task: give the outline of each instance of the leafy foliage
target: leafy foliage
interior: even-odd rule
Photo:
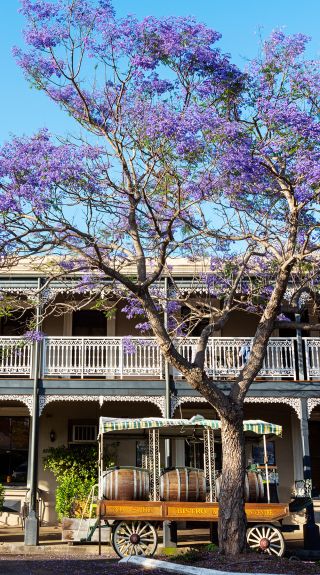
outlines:
[[[52,471],[57,481],[56,498],[56,512],[60,520],[64,517],[81,517],[84,509],[85,503],[92,487],[98,482],[98,449],[96,445],[91,446],[80,446],[69,448],[64,446],[54,447],[45,450],[46,455],[43,460],[45,469]],[[106,460],[107,466],[114,464],[115,451],[115,447],[111,448]]]
[[[98,470],[98,451],[97,446],[93,445],[91,446],[78,446],[70,448],[63,446],[55,447],[51,447],[45,450],[44,465],[44,469],[48,469],[53,472],[57,480],[58,481],[67,475],[70,476],[78,476],[88,480],[97,480]]]

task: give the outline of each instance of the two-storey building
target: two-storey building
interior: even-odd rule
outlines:
[[[42,524],[56,523],[55,502],[55,483],[51,472],[43,470],[42,459],[44,450],[50,446],[88,444],[96,441],[98,416],[133,417],[166,416],[170,400],[171,416],[190,417],[199,413],[212,418],[216,417],[214,410],[201,396],[190,387],[176,370],[170,370],[170,398],[165,378],[164,362],[154,337],[139,334],[135,327],[136,321],[127,319],[119,304],[114,314],[107,315],[98,310],[87,308],[47,316],[41,328],[45,335],[41,345],[41,369],[38,384],[39,417],[38,458],[38,484],[41,501],[40,511]],[[287,500],[295,489],[305,489],[311,462],[312,493],[315,499],[320,495],[320,340],[318,332],[301,333],[277,329],[270,341],[262,369],[246,399],[245,418],[279,422],[283,427],[283,438],[269,441],[269,463],[279,480],[278,488],[280,500]],[[7,512],[0,514],[0,524],[13,524],[21,519],[17,513],[20,503],[28,494],[28,480],[30,473],[30,422],[34,399],[34,342],[25,340],[23,336],[29,311],[1,317],[0,326],[0,481],[5,485],[5,501]],[[259,316],[236,311],[223,330],[209,340],[206,369],[222,389],[227,391],[244,362],[243,348],[253,337]],[[37,293],[39,274],[22,262],[8,273],[2,272],[0,278],[0,292],[21,297]],[[173,445],[173,463],[177,465],[201,465],[201,446],[187,444],[182,438]],[[175,279],[185,290],[192,289],[193,270],[187,261],[176,259],[173,271]],[[62,301],[72,290],[72,279],[63,282],[57,279],[49,284],[49,293],[42,295]],[[117,444],[117,464],[135,465],[140,452],[138,442],[135,451],[128,451],[124,439]],[[176,340],[183,354],[191,358],[196,348],[197,332],[190,336]],[[247,446],[247,460],[261,464],[261,445],[257,442]],[[312,310],[306,307],[305,312],[312,321]]]

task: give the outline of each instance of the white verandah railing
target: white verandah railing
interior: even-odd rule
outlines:
[[[153,376],[162,378],[164,373],[164,360],[154,337],[62,337],[56,336],[43,339],[43,353],[42,372],[44,377],[77,377],[100,376],[104,377]],[[206,353],[206,371],[214,377],[235,377],[244,366],[249,357],[252,343],[252,338],[226,337],[210,338]],[[295,338],[270,338],[265,358],[259,376],[265,377],[296,378]],[[22,337],[0,337],[0,376],[13,375],[32,376],[32,342],[26,342]],[[320,339],[308,338],[306,345],[306,358],[309,378],[320,374]],[[180,353],[193,362],[195,357],[199,338],[176,338],[175,343]],[[174,371],[175,376],[179,376],[178,372]]]
[[[162,356],[154,338],[131,337],[133,338],[109,337],[98,338],[94,337],[49,337],[44,340],[43,365],[43,375],[71,375],[83,377],[90,375],[115,376],[149,376],[153,375],[161,376],[163,371]]]
[[[5,337],[0,337],[0,376],[11,375],[26,375],[31,377],[32,371],[33,344],[20,337],[12,337],[9,336]]]
[[[214,377],[223,376],[237,376],[248,360],[250,354],[252,342],[252,338],[229,337],[220,337],[216,338],[210,338],[206,352],[206,359],[205,366],[207,373]],[[296,374],[294,342],[296,338],[281,338],[270,338],[266,354],[262,368],[259,373],[259,377],[286,377],[295,378]],[[176,341],[179,352],[191,361],[195,359],[198,338],[180,338],[180,341]]]
[[[320,378],[320,338],[312,338],[306,337],[308,338],[304,338],[304,342],[307,380],[314,378]]]

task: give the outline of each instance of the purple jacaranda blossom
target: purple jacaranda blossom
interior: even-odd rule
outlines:
[[[124,336],[122,339],[122,345],[123,349],[126,354],[133,355],[135,352],[136,354],[137,346],[134,340],[129,336]]]
[[[151,330],[151,326],[149,322],[141,322],[137,324],[136,323],[135,327],[139,332],[143,333],[147,332]]]
[[[28,330],[23,334],[23,338],[28,342],[39,342],[43,341],[46,336],[47,335],[43,332],[39,330]]]
[[[283,313],[282,313],[277,316],[277,320],[281,322],[291,322],[292,320],[287,316]]]

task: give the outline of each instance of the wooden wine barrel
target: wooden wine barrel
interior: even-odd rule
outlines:
[[[148,500],[149,496],[149,471],[145,469],[136,467],[121,467],[117,468],[109,468],[103,475],[103,494],[106,499],[111,500],[124,500],[128,501],[133,500]]]
[[[165,501],[205,501],[206,497],[206,481],[204,471],[199,469],[183,467],[178,467],[164,472],[160,477],[160,498]]]
[[[220,493],[221,487],[221,475],[217,476],[215,482],[216,498],[218,502],[219,500]]]
[[[250,501],[249,496],[250,491],[249,488],[249,482],[247,474],[245,475],[244,492],[244,496],[245,502],[249,502]],[[215,482],[216,490],[216,496],[218,502],[220,494],[221,486],[221,475],[217,477]]]
[[[259,492],[259,501],[263,501],[264,499],[264,486],[262,477],[261,473],[257,473],[257,477]]]
[[[250,493],[249,482],[247,472],[245,475],[244,492],[244,496],[245,502],[249,502],[250,500]]]
[[[249,489],[249,497],[248,501],[251,502],[255,502],[259,501],[260,495],[259,486],[257,477],[257,473],[253,471],[248,471],[247,474]]]

